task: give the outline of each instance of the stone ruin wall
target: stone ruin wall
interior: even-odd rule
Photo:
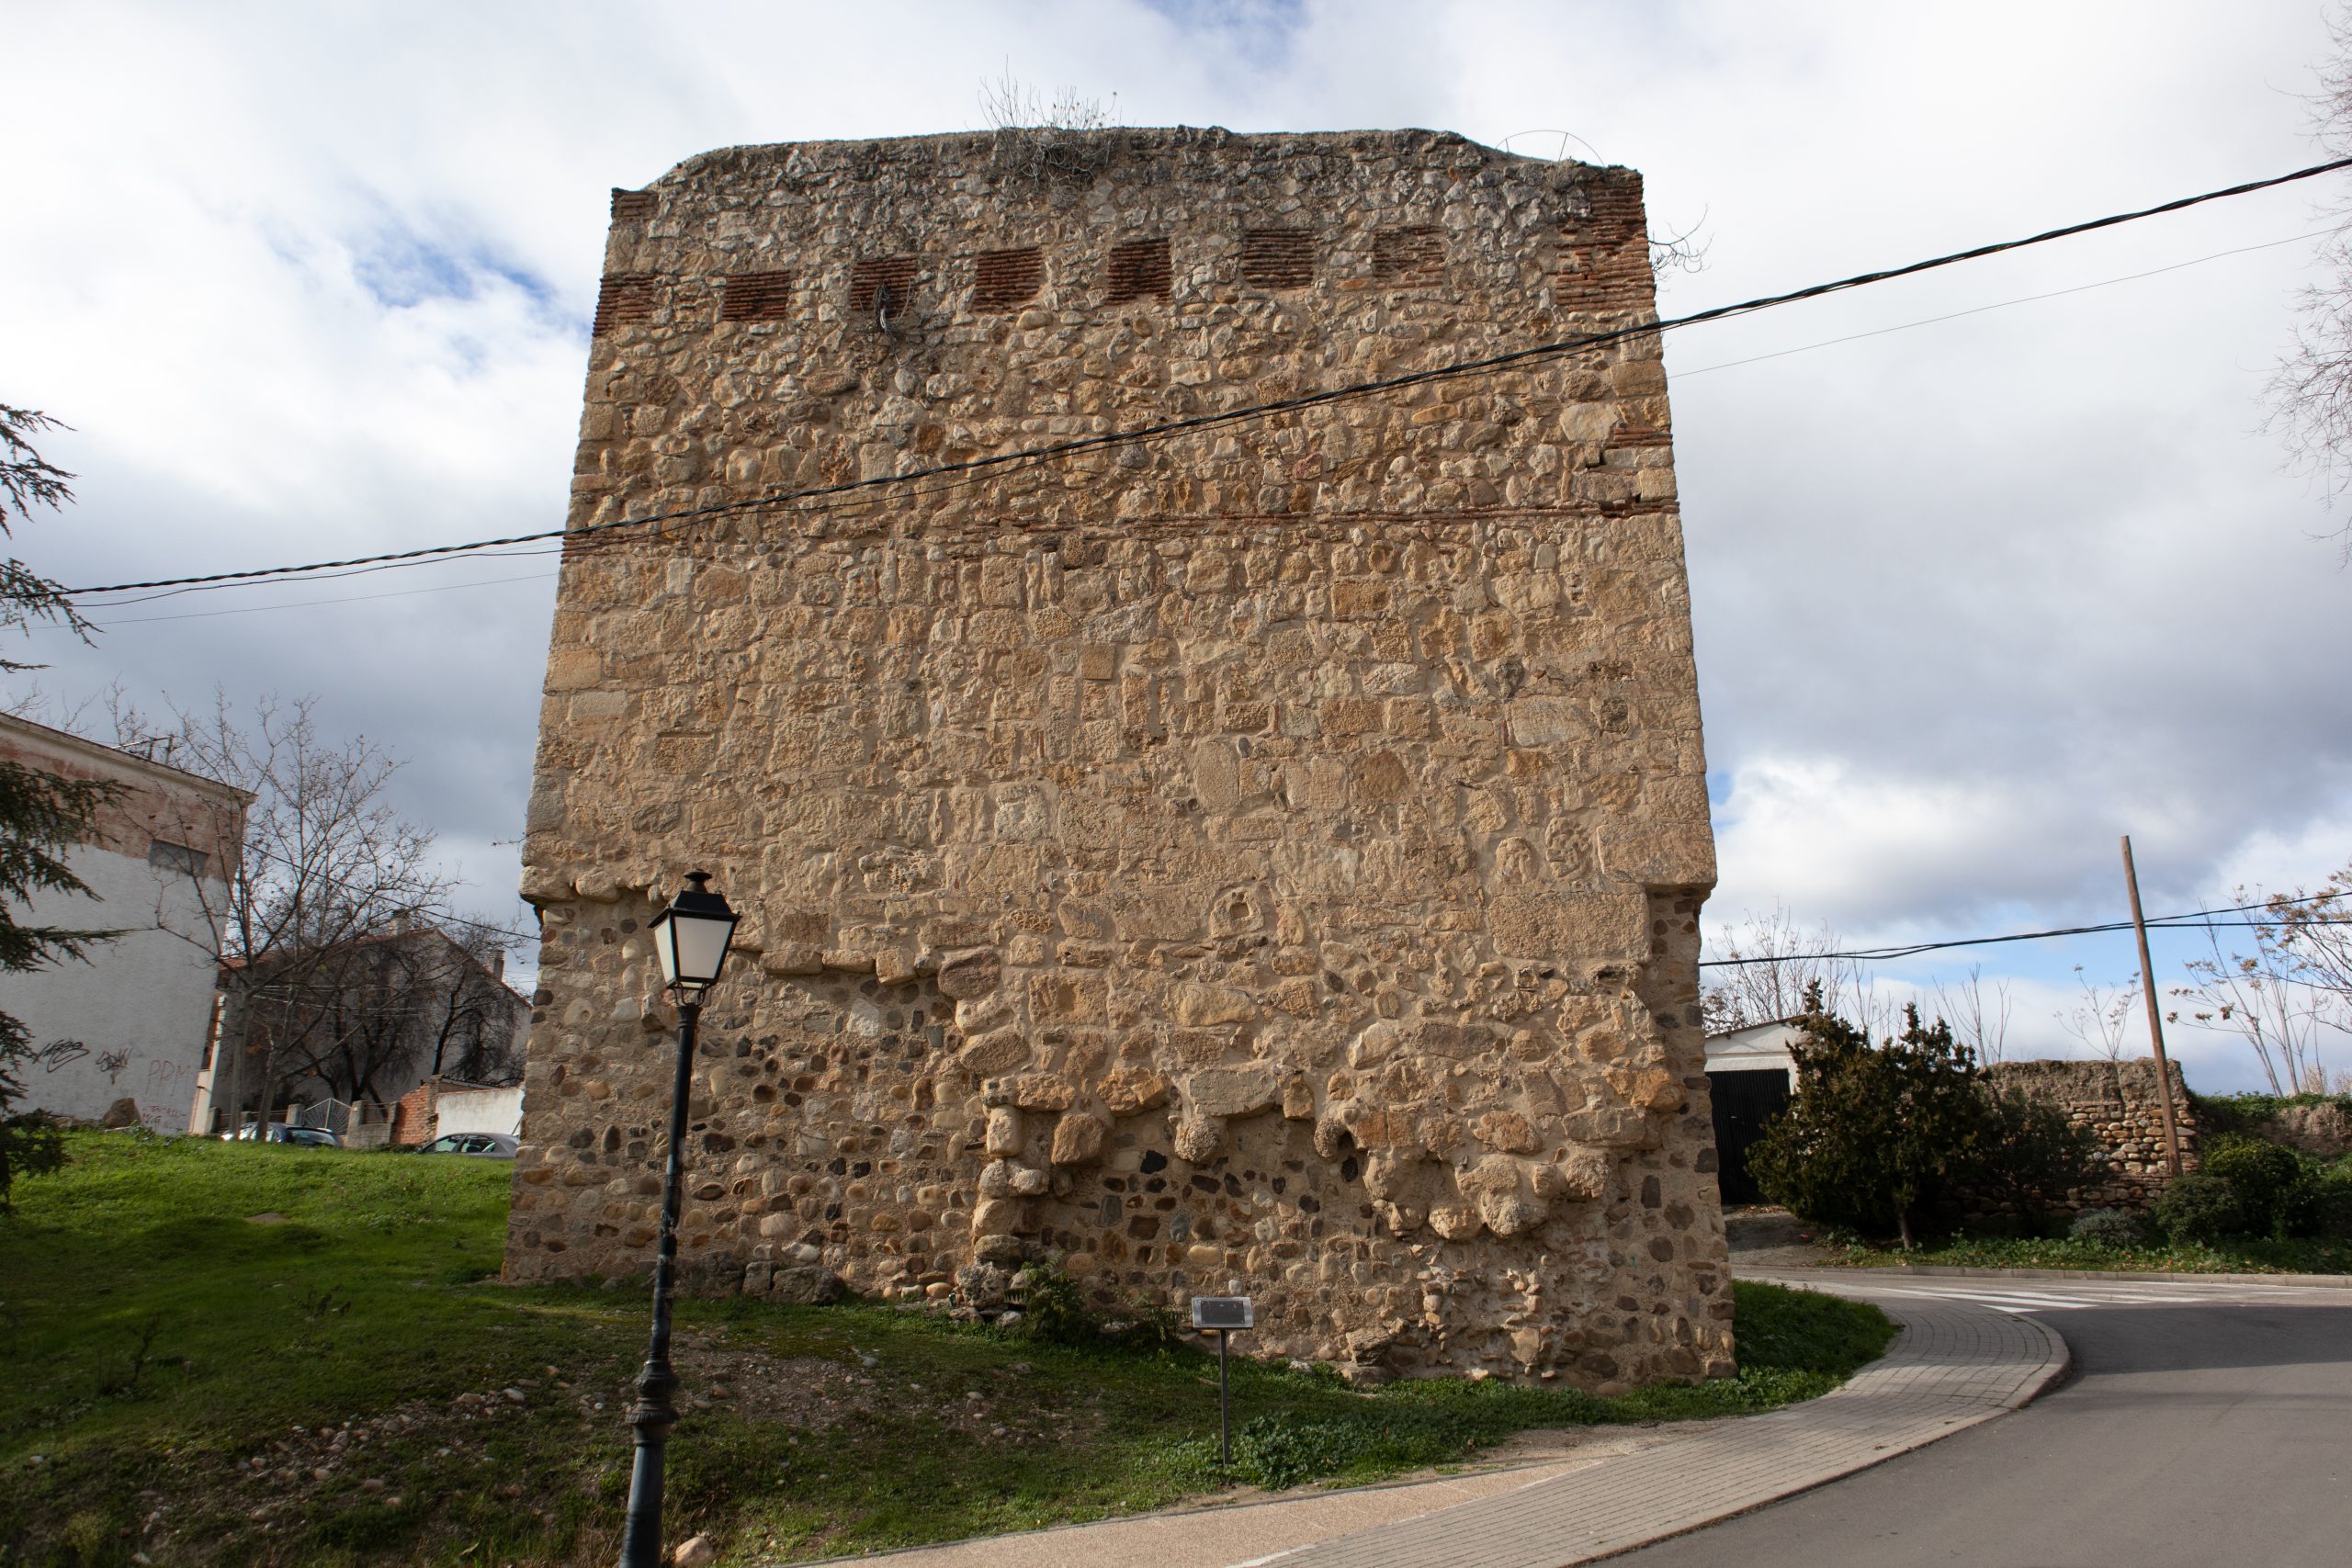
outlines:
[[[2060,1106],[2073,1125],[2088,1132],[2106,1163],[2098,1179],[2065,1194],[2054,1207],[2066,1213],[2108,1207],[2143,1212],[2170,1180],[2165,1152],[2161,1105],[2153,1057],[2120,1061],[2062,1059],[1989,1064],[1981,1071],[1987,1087],[1996,1092],[2015,1089]],[[2184,1170],[2198,1168],[2198,1126],[2181,1067],[2169,1063],[2177,1135]]]
[[[703,1288],[759,1290],[829,1269],[864,1293],[988,1310],[1021,1260],[1057,1254],[1103,1303],[1246,1289],[1260,1302],[1253,1350],[1337,1361],[1357,1377],[1476,1369],[1606,1389],[1731,1371],[1731,1314],[1697,1010],[1697,913],[1714,876],[1663,367],[1653,337],[1488,374],[1018,467],[573,539],[555,616],[524,882],[546,925],[506,1275],[516,1280],[642,1273],[654,1231],[671,1026],[644,932],[660,897],[699,865],[744,915],[732,965],[704,1015],[681,1259]],[[1653,301],[1637,175],[1525,160],[1431,132],[1260,137],[1183,130],[950,137],[725,150],[616,198],[571,515],[575,526],[884,476],[1396,374],[1651,319]]]

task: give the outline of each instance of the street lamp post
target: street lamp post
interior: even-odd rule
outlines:
[[[670,1322],[693,1060],[703,996],[718,978],[738,918],[721,897],[707,890],[707,874],[697,870],[687,874],[687,886],[655,917],[651,929],[665,986],[678,1000],[679,1032],[653,1286],[652,1325],[647,1359],[636,1382],[638,1398],[630,1413],[636,1444],[619,1568],[659,1568],[662,1557],[662,1512],[666,1438],[678,1419],[672,1400],[678,1383],[669,1361]]]

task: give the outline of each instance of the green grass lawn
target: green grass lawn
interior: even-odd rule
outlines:
[[[2352,1243],[2339,1238],[2283,1240],[2236,1239],[2211,1244],[2159,1243],[2135,1247],[2117,1247],[2087,1240],[1957,1237],[1932,1247],[1920,1247],[1907,1253],[1896,1247],[1852,1244],[1834,1262],[1855,1267],[1889,1267],[1904,1265],[2054,1269],[2139,1272],[2228,1273],[2352,1273]]]
[[[606,1559],[616,1549],[629,1450],[625,1411],[646,1327],[639,1290],[511,1289],[496,1284],[510,1169],[499,1162],[80,1133],[65,1172],[18,1184],[17,1213],[0,1220],[0,1338],[14,1376],[0,1422],[0,1563],[318,1563],[550,1564]],[[1422,1380],[1363,1395],[1326,1372],[1236,1361],[1236,1472],[1216,1470],[1215,1359],[1188,1346],[1061,1348],[883,1306],[796,1308],[749,1300],[680,1303],[677,1359],[687,1394],[670,1451],[670,1536],[711,1530],[740,1562],[894,1547],[1154,1507],[1233,1486],[1359,1481],[1468,1460],[1519,1430],[1746,1414],[1823,1393],[1882,1351],[1893,1329],[1875,1308],[1745,1283],[1736,1287],[1742,1371],[1737,1379],[1611,1398],[1502,1383]]]

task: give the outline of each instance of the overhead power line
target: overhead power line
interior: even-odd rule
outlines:
[[[2233,248],[2135,273],[1994,302],[1736,359],[1673,372],[1673,379],[1679,383],[1698,376],[1953,321],[2030,303],[2056,299],[2153,277],[2220,260],[2323,237],[2329,231],[2323,230],[2274,241]]]
[[[220,610],[138,617],[111,618],[100,624],[102,628],[197,618],[207,618],[296,608],[332,605],[531,581],[552,581],[556,573],[547,571],[518,576],[437,584],[426,587],[376,593],[237,606]]]
[[[2327,231],[2316,231],[2278,240],[2233,248],[2135,273],[1986,304],[1729,361],[1676,371],[1673,378],[1679,382],[1717,371],[1757,364],[2034,302],[2061,298],[2165,275],[2190,267],[2322,237]],[[127,626],[234,615],[445,592],[488,586],[555,581],[553,571],[515,577],[465,581],[380,593],[241,605],[228,609],[139,617],[110,617],[96,624],[103,630]],[[409,564],[433,565],[438,561],[364,566],[353,570],[321,571],[295,581],[323,581],[395,570]],[[560,554],[559,547],[545,546],[534,548],[491,550],[452,559],[493,560]],[[87,607],[96,611],[133,606],[202,590],[182,587]],[[241,586],[266,587],[275,585],[267,580],[248,584],[219,583],[221,590]]]
[[[1825,953],[1798,953],[1701,961],[1701,968],[1747,966],[1782,963],[1849,961],[1880,962],[1942,950],[2132,931],[2132,921],[2122,921],[1971,938],[1945,940]],[[2147,919],[2147,929],[2268,928],[2278,921],[2221,919],[2213,918],[2293,904],[2315,902],[2340,897],[2340,893],[2321,893]],[[2352,924],[2352,917],[2317,917],[2307,919],[2310,924]]]
[[[1703,323],[1735,318],[2018,250],[2271,188],[2351,167],[2352,158],[2341,158],[2280,175],[2040,232],[1675,317],[1537,344],[1504,353],[1391,377],[1359,381],[1301,395],[882,476],[588,525],[297,565],[243,570],[73,589],[73,596],[161,589],[189,591],[358,568],[394,567],[546,540],[577,540],[591,536],[876,492],[922,479],[978,475],[1348,401],[1417,387],[1469,378]]]

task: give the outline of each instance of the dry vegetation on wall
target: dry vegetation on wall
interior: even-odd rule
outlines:
[[[1730,1371],[1729,1305],[1698,1027],[1695,914],[1713,874],[1663,369],[1654,340],[1070,459],[639,535],[592,535],[569,552],[555,623],[525,877],[548,925],[508,1274],[531,1280],[634,1269],[650,1229],[662,1012],[642,931],[657,893],[699,864],[745,912],[741,969],[713,998],[695,1110],[686,1268],[703,1288],[725,1291],[822,1268],[864,1291],[995,1310],[1019,1261],[1054,1252],[1102,1300],[1250,1284],[1270,1348],[1344,1363],[1360,1378],[1471,1368],[1604,1390]],[[895,473],[1429,366],[1647,317],[1654,299],[1637,175],[1513,157],[1447,135],[1063,130],[1052,168],[991,158],[991,136],[725,150],[616,198],[573,494],[578,525]]]

